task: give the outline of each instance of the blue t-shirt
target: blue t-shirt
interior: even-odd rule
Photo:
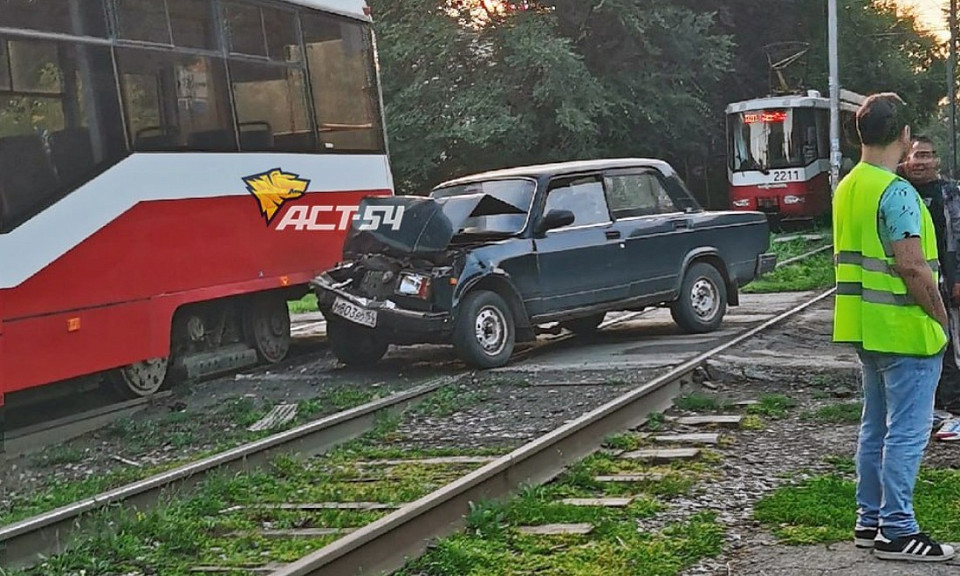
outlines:
[[[880,237],[884,245],[889,251],[891,242],[911,237],[921,237],[921,220],[920,197],[912,185],[899,179],[891,183],[881,197],[878,216]]]

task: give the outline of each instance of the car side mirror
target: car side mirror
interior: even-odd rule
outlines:
[[[547,213],[540,222],[537,228],[538,234],[543,234],[550,230],[570,225],[575,222],[575,216],[571,210],[558,210],[554,209]]]

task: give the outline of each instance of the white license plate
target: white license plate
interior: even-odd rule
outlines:
[[[370,327],[376,327],[377,321],[377,311],[373,310],[369,310],[353,304],[341,298],[336,298],[332,308],[333,313],[346,319],[359,324]]]

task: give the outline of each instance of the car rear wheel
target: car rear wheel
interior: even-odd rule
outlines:
[[[605,318],[605,313],[600,313],[594,315],[561,322],[561,326],[576,334],[583,335],[588,335],[594,333]]]
[[[689,268],[684,278],[678,300],[671,305],[671,315],[680,328],[687,332],[694,333],[712,332],[719,328],[725,314],[727,298],[726,286],[720,273],[714,266],[704,262],[698,262]]]
[[[515,328],[513,315],[505,300],[497,293],[484,290],[468,293],[461,303],[457,321],[454,331],[454,346],[459,357],[467,364],[479,368],[491,368],[505,365],[513,353],[515,342]]]
[[[327,322],[327,338],[331,349],[338,360],[349,366],[357,366],[370,365],[379,361],[388,350],[389,344],[378,339],[371,329],[355,325],[347,321],[331,318]]]

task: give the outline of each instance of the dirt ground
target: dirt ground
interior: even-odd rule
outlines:
[[[858,424],[825,424],[803,420],[800,415],[821,406],[859,400],[859,370],[855,355],[848,347],[831,343],[833,300],[828,298],[794,319],[727,352],[710,364],[713,371],[721,375],[718,393],[739,397],[781,393],[799,401],[786,418],[771,424],[763,431],[738,431],[735,446],[724,451],[723,479],[704,489],[697,504],[688,506],[687,511],[707,508],[719,511],[729,530],[724,554],[688,570],[684,575],[803,576],[852,575],[876,576],[899,575],[915,576],[960,574],[960,556],[945,564],[892,562],[875,559],[870,552],[856,549],[851,542],[813,546],[786,546],[778,543],[776,537],[751,518],[753,504],[764,495],[787,483],[832,470],[828,460],[838,457],[851,462],[856,450]],[[960,444],[930,440],[923,465],[944,468],[960,468]]]

